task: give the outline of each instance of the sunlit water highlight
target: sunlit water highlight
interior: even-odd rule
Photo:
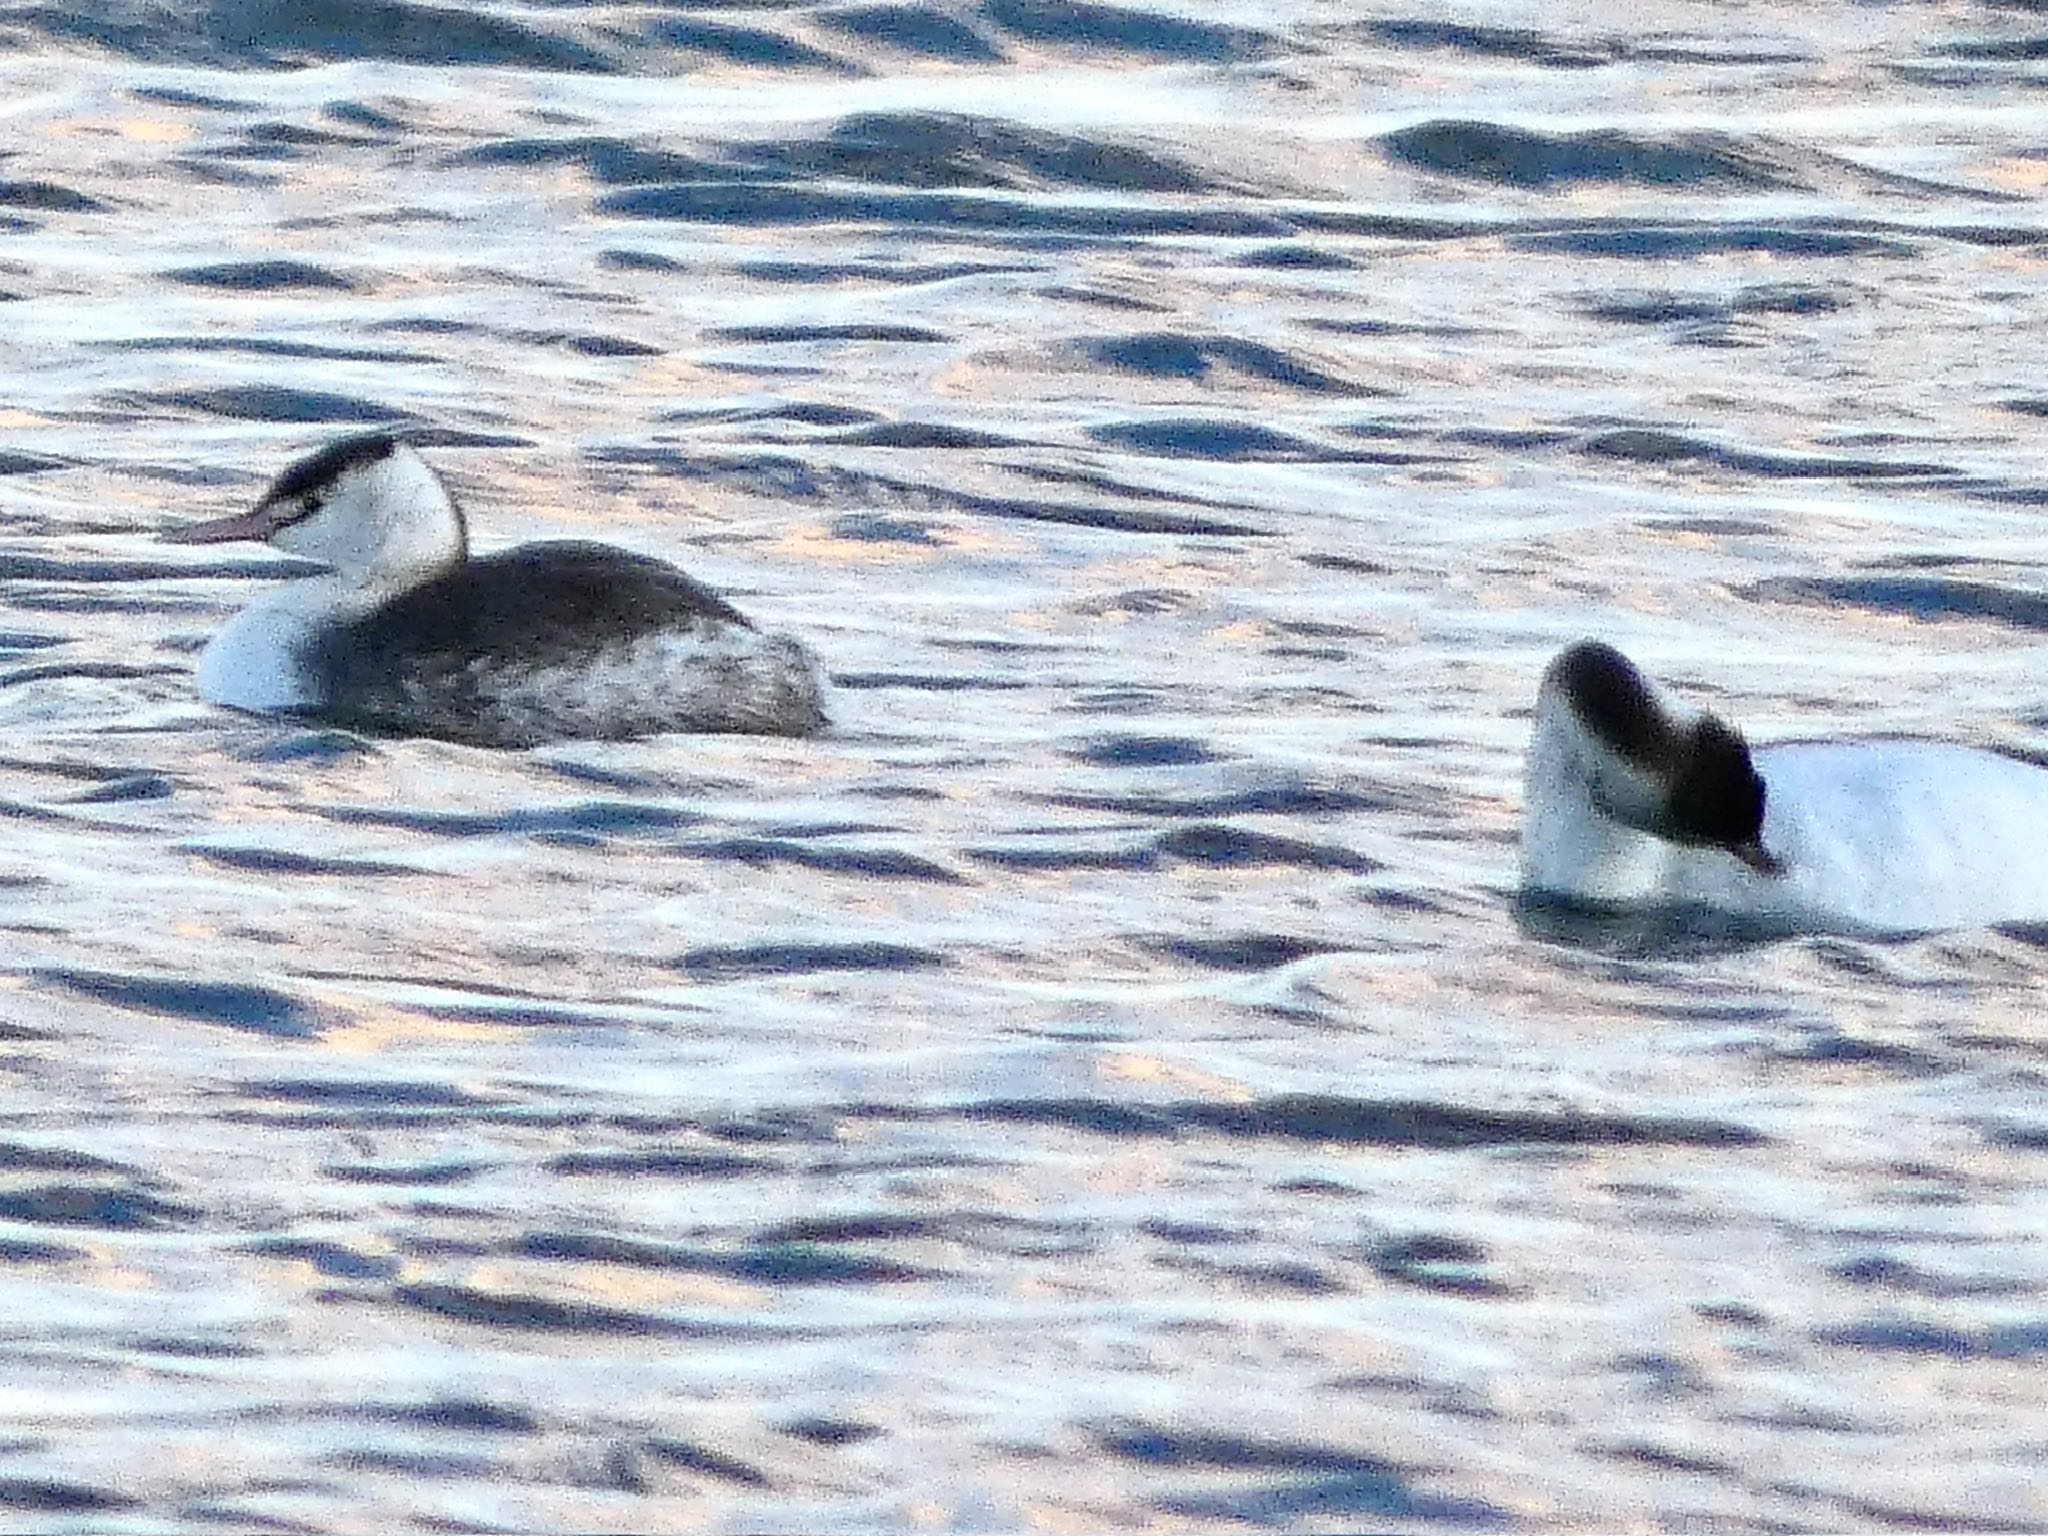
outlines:
[[[1423,16],[1336,3],[1159,10],[1078,3],[463,7],[194,0],[194,4],[0,8],[0,728],[0,896],[7,901],[0,1510],[34,1530],[2035,1529],[2048,1521],[2039,1466],[2048,1335],[2040,932],[1738,946],[1555,921],[1512,900],[1521,750],[1537,676],[1563,642],[1597,632],[1760,737],[1883,730],[2044,749],[2044,23],[2032,7],[1642,8],[1594,26],[1562,6]],[[828,658],[835,727],[815,742],[683,739],[495,753],[234,719],[196,701],[194,651],[276,566],[260,552],[164,549],[157,529],[233,509],[305,447],[373,423],[415,435],[460,488],[481,543],[592,535],[671,558]]]

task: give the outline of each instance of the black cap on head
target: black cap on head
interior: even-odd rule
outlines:
[[[320,489],[348,470],[380,461],[395,452],[398,440],[389,433],[379,432],[345,437],[295,462],[282,471],[265,493],[265,502],[299,498]]]
[[[1597,641],[1582,641],[1568,648],[1551,667],[1575,715],[1588,730],[1623,758],[1645,767],[1659,765],[1669,757],[1673,744],[1670,722],[1639,670],[1615,648]]]
[[[1739,732],[1709,715],[1694,724],[1669,800],[1672,834],[1681,840],[1739,851],[1758,848],[1766,802],[1766,787],[1753,765],[1748,747]]]

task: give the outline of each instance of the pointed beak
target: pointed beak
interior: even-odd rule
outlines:
[[[247,512],[164,530],[159,536],[162,542],[182,544],[213,543],[246,540],[267,541],[278,529],[292,520],[296,508],[292,502],[266,500]]]
[[[1763,848],[1760,840],[1753,839],[1747,842],[1731,847],[1729,851],[1746,866],[1760,875],[1773,878],[1783,872],[1782,862]]]

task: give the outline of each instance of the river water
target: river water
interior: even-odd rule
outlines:
[[[1514,907],[1520,757],[1537,676],[1559,645],[1595,633],[1763,738],[1883,730],[2048,750],[2048,381],[2048,17],[2037,4],[1415,8],[1305,0],[1164,9],[1076,0],[428,7],[405,0],[0,4],[0,1041],[0,1525],[31,1531],[2020,1531],[2048,1526],[2048,1049],[2039,930],[1675,950],[1547,930]],[[196,700],[195,649],[279,568],[263,550],[163,548],[159,529],[240,508],[291,457],[367,423],[407,430],[459,488],[480,543],[595,536],[674,559],[826,658],[834,726],[810,742],[688,738],[500,753],[237,719]]]

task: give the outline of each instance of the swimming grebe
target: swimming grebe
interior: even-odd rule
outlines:
[[[346,438],[287,467],[250,512],[171,530],[163,537],[179,544],[259,539],[328,568],[250,604],[209,643],[198,665],[199,692],[212,702],[247,711],[303,713],[368,730],[515,748],[563,738],[620,738],[675,731],[806,735],[823,725],[822,686],[814,658],[796,639],[759,632],[727,602],[673,566],[626,550],[588,542],[538,542],[471,559],[463,515],[435,471],[406,443],[379,433]]]
[[[1597,908],[1698,908],[1786,930],[1897,934],[2048,917],[2048,859],[2036,851],[2048,836],[2048,770],[1994,752],[1941,743],[1891,739],[1791,742],[1750,751],[1741,734],[1717,718],[1674,702],[1607,644],[1575,643],[1553,660],[1541,683],[1527,762],[1520,866],[1524,891]]]

